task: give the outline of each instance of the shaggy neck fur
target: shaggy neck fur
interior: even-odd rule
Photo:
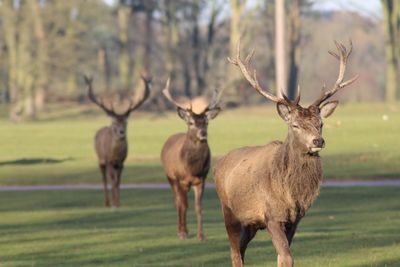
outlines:
[[[202,141],[197,138],[195,133],[188,131],[187,136],[186,134],[186,139],[182,147],[180,155],[182,160],[185,164],[185,168],[190,171],[193,176],[203,176],[207,174],[208,170],[207,165],[209,166],[210,158],[210,152],[207,140]]]
[[[303,216],[306,210],[308,209],[319,193],[319,190],[322,179],[322,167],[320,157],[317,155],[311,155],[304,153],[299,146],[291,133],[289,133],[285,141],[277,151],[274,157],[272,165],[274,167],[272,171],[272,179],[280,179],[274,183],[274,188],[276,192],[277,196],[281,196],[283,201],[289,206],[290,212],[289,216],[292,220],[299,215]]]

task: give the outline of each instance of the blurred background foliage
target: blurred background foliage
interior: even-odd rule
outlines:
[[[0,0],[0,102],[7,105],[9,118],[15,122],[34,119],[51,103],[85,103],[86,99],[82,76],[83,72],[95,76],[95,87],[98,94],[113,96],[124,99],[138,87],[140,72],[145,71],[154,77],[154,97],[146,104],[147,109],[160,112],[168,107],[159,92],[168,77],[172,79],[174,93],[189,96],[207,93],[214,88],[225,88],[224,97],[226,106],[251,105],[263,101],[250,90],[246,89],[249,85],[236,68],[227,62],[226,57],[234,55],[237,41],[241,35],[243,54],[253,48],[256,52],[253,64],[258,71],[260,83],[273,91],[275,87],[275,1],[249,0],[158,0],[121,0],[117,1],[85,0],[58,1],[54,0]],[[324,83],[331,84],[337,76],[338,64],[326,51],[334,50],[333,39],[347,44],[351,37],[355,48],[348,71],[349,75],[357,73],[361,76],[355,86],[339,97],[346,101],[378,101],[395,102],[398,96],[397,78],[398,74],[400,9],[397,1],[381,0],[382,14],[371,14],[360,8],[331,10],[315,8],[324,1],[298,0],[285,2],[287,87],[289,94],[300,84],[304,101],[309,101],[318,94]]]

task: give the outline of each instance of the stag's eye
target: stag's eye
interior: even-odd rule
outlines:
[[[299,129],[299,125],[295,124],[293,124],[292,127],[296,129]]]

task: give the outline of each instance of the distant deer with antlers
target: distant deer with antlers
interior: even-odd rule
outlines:
[[[112,120],[111,125],[98,130],[95,136],[95,148],[99,162],[99,166],[102,176],[104,191],[104,202],[105,206],[110,206],[107,185],[107,176],[109,177],[112,185],[112,205],[115,207],[119,207],[120,203],[120,186],[121,176],[128,150],[127,135],[127,122],[131,113],[142,105],[150,95],[151,79],[142,75],[142,79],[145,85],[144,93],[136,103],[130,100],[128,109],[124,112],[118,114],[114,109],[111,102],[111,107],[107,107],[101,99],[96,97],[93,92],[92,83],[93,79],[91,77],[83,76],[88,89],[88,95],[89,99],[103,110]]]
[[[178,213],[178,235],[181,239],[185,239],[188,234],[186,223],[186,214],[188,206],[187,194],[191,187],[194,187],[196,217],[197,221],[197,238],[202,241],[204,237],[202,223],[202,198],[205,184],[205,180],[209,170],[211,155],[207,140],[207,130],[209,120],[214,119],[220,111],[218,104],[219,100],[219,95],[215,92],[210,102],[201,108],[197,107],[195,110],[196,103],[201,102],[199,98],[192,100],[190,106],[178,102],[173,99],[169,91],[169,79],[163,93],[168,100],[177,107],[177,112],[180,118],[184,120],[188,126],[187,132],[173,135],[167,139],[162,149],[161,156],[162,163],[167,177],[175,196],[175,202]]]
[[[324,86],[322,95],[312,104],[306,108],[299,105],[300,97],[300,91],[294,101],[289,100],[283,93],[283,98],[279,98],[262,89],[257,79],[256,72],[251,73],[249,66],[253,52],[249,55],[243,64],[240,57],[240,41],[238,42],[236,60],[228,59],[231,63],[239,67],[244,76],[254,89],[264,97],[276,103],[278,113],[288,126],[288,133],[285,141],[274,141],[266,145],[260,146],[239,148],[230,152],[218,160],[214,170],[214,177],[223,212],[225,224],[230,243],[232,267],[243,266],[245,253],[248,244],[253,238],[258,230],[266,228],[270,234],[277,253],[278,267],[286,267],[293,266],[293,260],[290,250],[290,245],[299,222],[318,195],[323,177],[321,162],[318,152],[324,147],[325,142],[322,136],[323,118],[330,116],[338,105],[338,101],[326,101],[341,89],[355,81],[357,76],[347,81],[343,81],[348,58],[352,50],[351,42],[349,52],[342,44],[335,42],[339,54],[329,52],[340,61],[339,74],[336,82],[330,90],[326,91]]]

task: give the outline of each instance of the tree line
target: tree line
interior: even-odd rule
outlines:
[[[385,100],[390,102],[397,99],[397,85],[393,85],[391,77],[397,77],[399,48],[391,49],[387,48],[398,40],[399,15],[396,1],[382,0],[386,19],[382,21],[347,11],[321,12],[313,9],[312,1],[302,0],[289,1],[201,0],[120,0],[111,5],[99,0],[71,0],[67,1],[47,0],[1,0],[0,8],[0,103],[9,103],[9,115],[12,120],[34,119],[37,113],[45,109],[47,104],[65,101],[82,101],[86,98],[82,76],[84,72],[95,76],[94,85],[99,94],[127,97],[140,83],[140,72],[145,71],[152,74],[155,88],[162,88],[167,78],[171,77],[173,91],[190,97],[203,94],[215,88],[224,89],[225,105],[254,104],[261,100],[246,90],[248,85],[237,70],[227,62],[226,57],[235,55],[237,41],[241,38],[244,50],[255,48],[256,66],[261,85],[274,91],[276,86],[276,65],[283,62],[285,75],[283,85],[277,86],[292,96],[299,83],[306,100],[326,83],[334,82],[336,64],[327,53],[333,46],[334,38],[344,42],[351,37],[355,47],[351,71],[361,74],[357,85],[363,90],[353,90],[345,99],[355,101]],[[278,59],[276,51],[276,27],[283,22],[284,59]],[[159,95],[154,97],[148,108],[166,109],[165,100]],[[284,6],[281,20],[275,16],[278,4]],[[384,35],[394,42],[386,41],[385,46],[382,41]],[[397,20],[391,17],[396,12]],[[382,32],[382,23],[387,30]],[[396,59],[389,60],[394,54]],[[391,62],[396,66],[393,71]],[[387,73],[385,66],[388,61]],[[391,37],[393,33],[398,37]]]

